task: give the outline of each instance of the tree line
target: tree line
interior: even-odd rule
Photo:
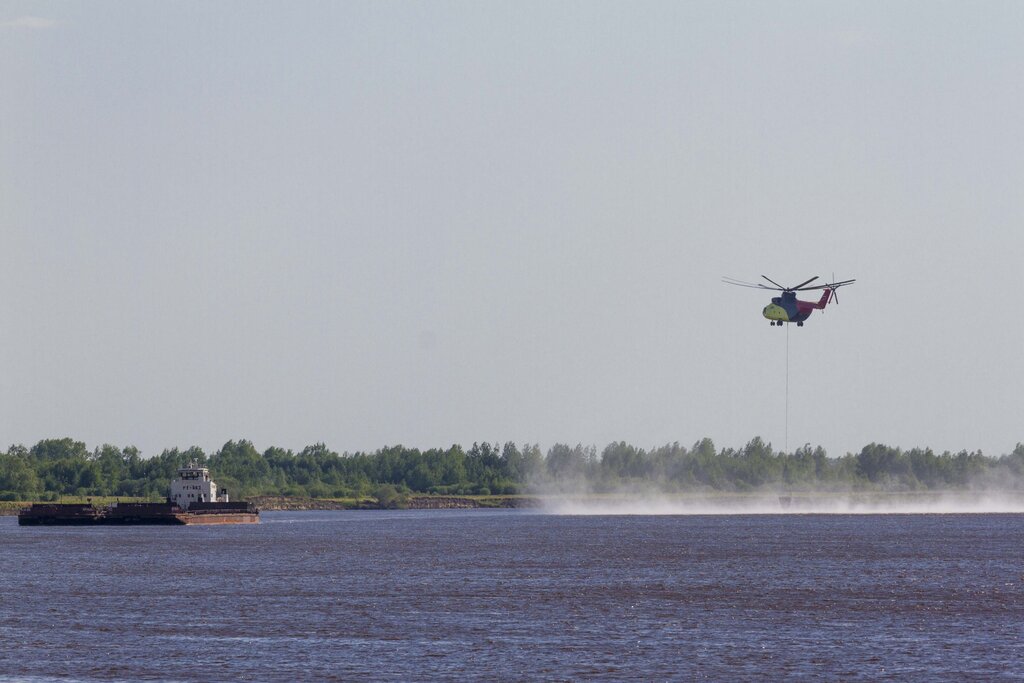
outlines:
[[[1005,489],[1024,488],[1024,444],[1018,444],[1012,453],[995,458],[979,452],[936,453],[926,448],[902,449],[874,443],[838,458],[829,458],[823,448],[807,445],[790,453],[779,452],[757,436],[741,448],[718,448],[707,438],[688,448],[676,443],[644,450],[622,441],[610,443],[600,453],[594,446],[555,444],[544,453],[537,444],[475,442],[468,450],[456,444],[446,449],[423,450],[401,446],[385,447],[372,452],[336,453],[320,442],[296,452],[273,446],[260,453],[248,440],[229,441],[209,455],[198,447],[169,449],[147,459],[133,445],[122,448],[108,444],[89,450],[85,443],[69,438],[41,440],[30,448],[16,444],[0,455],[0,500],[54,500],[63,495],[163,498],[177,469],[193,462],[210,467],[212,476],[235,496],[273,495],[341,498],[371,496],[385,484],[405,493],[502,495],[563,490],[605,492],[652,487],[664,492],[705,491],[741,492],[774,489],[800,491],[947,490],[981,486]]]

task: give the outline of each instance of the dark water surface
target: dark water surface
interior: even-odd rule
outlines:
[[[263,513],[263,525],[219,527],[19,528],[14,518],[0,518],[0,680],[407,680],[446,679],[771,680],[805,678],[855,680],[1006,680],[1024,677],[1024,515],[553,516],[513,511]]]

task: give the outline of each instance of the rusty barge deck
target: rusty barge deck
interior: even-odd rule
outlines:
[[[247,502],[235,502],[227,503],[212,502],[208,503],[193,503],[187,511],[171,503],[122,503],[98,508],[90,504],[70,504],[38,503],[21,510],[18,515],[18,524],[24,526],[134,525],[246,524],[259,523],[259,509]]]

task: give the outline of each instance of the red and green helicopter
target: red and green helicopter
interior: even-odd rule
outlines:
[[[827,304],[834,300],[838,303],[836,291],[839,287],[855,283],[854,279],[817,285],[811,285],[819,276],[813,277],[794,287],[783,287],[766,276],[760,276],[772,285],[745,282],[726,277],[722,281],[734,285],[782,292],[782,296],[773,297],[770,304],[764,307],[763,316],[770,320],[770,324],[781,326],[785,323],[795,322],[798,326],[803,326],[804,322],[815,309],[824,309]],[[801,301],[796,298],[797,291],[824,290],[819,301]]]

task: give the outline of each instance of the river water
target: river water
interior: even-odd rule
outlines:
[[[1018,680],[1024,677],[1024,514],[570,516],[524,511],[436,511],[264,513],[262,525],[183,527],[21,528],[13,517],[0,518],[0,681],[425,680],[737,680],[824,679],[861,680]]]

